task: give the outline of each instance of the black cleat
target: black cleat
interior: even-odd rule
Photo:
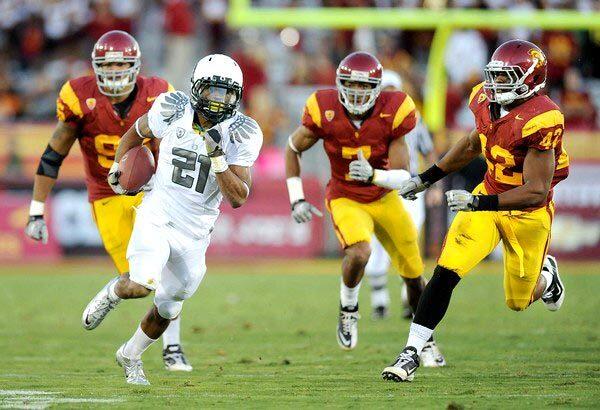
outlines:
[[[408,346],[402,351],[394,362],[383,370],[382,374],[383,380],[390,380],[396,382],[412,381],[414,377],[414,374],[419,366],[419,357],[415,348],[411,346]]]

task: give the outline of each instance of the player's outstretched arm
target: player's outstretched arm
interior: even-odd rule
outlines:
[[[40,240],[46,244],[48,237],[47,228],[44,221],[44,204],[56,181],[62,162],[69,152],[73,144],[77,138],[77,128],[62,121],[58,121],[56,128],[44,152],[41,157],[37,172],[34,178],[33,194],[30,209],[29,221],[25,230],[26,235],[35,240]]]
[[[298,223],[303,223],[311,220],[313,214],[321,217],[322,213],[313,205],[306,201],[304,195],[302,181],[300,176],[301,170],[300,157],[302,152],[306,151],[318,141],[318,137],[308,128],[302,125],[295,130],[289,138],[285,156],[286,168],[286,180],[293,218]]]
[[[425,171],[403,183],[401,188],[399,188],[399,192],[404,198],[413,200],[416,199],[416,194],[425,190],[435,183],[451,173],[461,169],[479,155],[481,154],[481,145],[477,131],[475,128],[469,135],[462,138],[448,151],[438,163],[433,165]]]

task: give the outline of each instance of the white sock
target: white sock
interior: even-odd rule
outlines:
[[[409,335],[406,346],[412,346],[417,350],[417,354],[420,354],[423,348],[427,342],[432,336],[434,330],[430,329],[418,324],[411,323]]]
[[[162,336],[163,346],[166,349],[168,345],[177,345],[181,344],[180,339],[180,317],[175,318],[177,319],[172,320]]]
[[[108,295],[111,300],[111,301],[116,302],[121,300],[121,299],[115,292],[115,288],[118,281],[113,282],[108,288]]]
[[[358,303],[358,299],[360,287],[360,283],[356,286],[354,288],[350,288],[345,285],[342,278],[340,288],[340,300],[342,307],[356,307]]]
[[[134,335],[128,340],[123,350],[123,355],[130,359],[140,359],[142,354],[150,345],[156,341],[156,339],[152,339],[145,334],[141,328],[139,325]]]
[[[546,283],[545,288],[543,292],[543,294],[547,293],[551,285],[553,280],[553,276],[548,270],[542,269],[540,273],[541,276],[545,279]]]

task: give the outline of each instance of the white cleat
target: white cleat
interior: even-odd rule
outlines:
[[[420,362],[421,366],[426,367],[442,367],[446,366],[446,361],[435,341],[431,341],[426,343],[420,355]]]
[[[556,259],[550,255],[546,255],[542,269],[547,271],[552,274],[553,279],[546,293],[542,295],[541,299],[546,306],[548,310],[553,311],[559,310],[563,303],[565,296],[565,287],[559,275],[558,267]]]
[[[189,363],[180,345],[178,343],[173,345],[168,345],[163,351],[163,360],[166,370],[171,371],[181,371],[190,372],[194,369]]]
[[[82,317],[82,325],[87,330],[92,330],[99,326],[103,320],[111,310],[115,308],[120,301],[121,300],[114,301],[110,299],[108,289],[114,282],[118,281],[118,276],[107,283],[89,303],[84,310]]]
[[[351,350],[356,347],[358,339],[358,327],[357,322],[360,317],[358,311],[358,306],[353,310],[351,311],[343,307],[340,308],[340,311],[338,323],[336,331],[337,340],[340,347],[345,350]]]
[[[140,385],[150,385],[150,384],[145,375],[143,368],[143,363],[141,359],[129,359],[123,355],[123,350],[126,344],[124,344],[116,351],[116,361],[124,370],[127,384]]]

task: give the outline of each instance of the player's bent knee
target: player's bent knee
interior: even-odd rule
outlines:
[[[345,252],[347,256],[351,259],[352,263],[356,265],[365,266],[368,262],[371,254],[371,250],[370,245],[366,242],[360,242],[350,246],[346,248]]]
[[[531,302],[527,299],[506,299],[505,302],[508,308],[514,311],[522,311],[526,309],[527,309]]]
[[[179,301],[164,301],[156,303],[157,308],[159,315],[163,318],[172,320],[178,317],[182,310],[183,302]]]

